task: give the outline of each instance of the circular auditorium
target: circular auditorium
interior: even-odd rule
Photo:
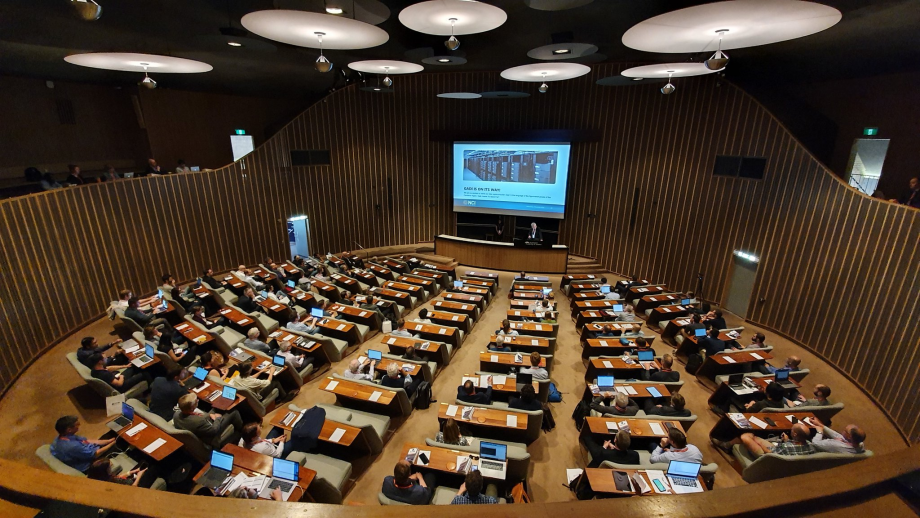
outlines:
[[[7,517],[429,516],[462,516],[456,505],[477,505],[480,516],[916,516],[920,511],[920,326],[920,244],[919,1],[767,0],[690,1],[536,0],[34,0],[0,3],[0,245],[0,515]]]

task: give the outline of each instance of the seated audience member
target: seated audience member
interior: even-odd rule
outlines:
[[[461,435],[459,426],[456,420],[449,417],[444,423],[442,431],[438,432],[435,438],[436,442],[452,445],[468,446],[473,443],[470,437],[466,437]]]
[[[43,190],[46,191],[63,188],[62,184],[56,181],[51,173],[44,173],[41,180],[40,184]]]
[[[695,446],[687,443],[687,438],[683,431],[676,427],[673,427],[668,430],[668,438],[662,438],[659,444],[655,448],[650,458],[650,463],[667,463],[673,460],[700,463],[702,463],[702,455],[699,449]]]
[[[214,271],[210,268],[206,268],[202,273],[201,281],[206,284],[213,289],[217,289],[222,287],[221,283],[213,277]]]
[[[427,505],[431,499],[436,483],[435,475],[429,471],[423,475],[419,473],[412,474],[410,464],[403,458],[394,466],[394,475],[385,477],[383,481],[381,491],[388,499],[412,505]]]
[[[714,327],[708,327],[706,336],[698,340],[698,344],[700,352],[705,352],[705,356],[711,356],[722,352],[726,350],[727,346],[726,342],[718,338],[719,330]]]
[[[815,387],[813,392],[814,398],[808,399],[801,394],[798,393],[794,401],[786,399],[786,404],[791,407],[800,406],[829,406],[831,403],[828,399],[831,393],[831,389],[827,386],[822,384],[817,384]]]
[[[418,361],[423,361],[423,358],[418,354],[415,345],[410,345],[406,347],[406,348],[402,358],[407,360]]]
[[[623,416],[634,416],[638,413],[639,409],[637,404],[625,394],[618,392],[615,395],[609,392],[607,392],[595,397],[590,405],[590,408],[604,415]],[[609,407],[603,403],[612,396],[614,400],[614,405]]]
[[[605,277],[601,277],[601,283],[602,287],[607,286],[605,287],[610,288],[610,291],[604,295],[604,300],[621,300],[622,296],[613,289],[608,283]]]
[[[543,407],[540,401],[536,399],[536,394],[532,385],[526,385],[521,388],[520,397],[511,398],[509,402],[508,408],[512,410],[517,410],[534,411],[543,410]]]
[[[707,327],[711,327],[716,329],[717,335],[720,330],[728,328],[723,316],[723,312],[719,309],[712,310],[702,317],[702,321]]]
[[[595,338],[611,338],[616,336],[616,335],[612,326],[608,324],[604,324],[599,330],[594,333]]]
[[[148,468],[140,469],[137,468],[130,470],[125,476],[112,474],[113,466],[110,459],[106,458],[94,461],[86,472],[87,478],[94,480],[108,482],[145,488],[150,488],[156,478],[154,471]]]
[[[77,417],[68,415],[58,419],[55,424],[55,429],[58,435],[52,442],[50,446],[50,454],[65,464],[81,472],[86,472],[94,461],[105,455],[115,444],[116,438],[101,440],[92,440],[77,435],[81,424]]]
[[[641,462],[638,451],[630,450],[631,440],[629,433],[622,429],[616,433],[613,441],[605,440],[602,444],[598,444],[592,434],[586,434],[583,439],[584,444],[591,457],[591,461],[587,467],[590,468],[598,468],[602,462],[607,461],[618,464],[633,465],[637,465]]]
[[[552,312],[554,309],[553,304],[547,299],[544,299],[535,301],[529,306],[529,310],[530,310],[536,313],[541,313]]]
[[[79,166],[71,164],[72,165],[68,165],[69,173],[68,177],[66,178],[65,182],[71,185],[83,185],[88,182],[82,177],[81,171]]]
[[[283,433],[274,437],[262,438],[262,427],[259,421],[247,423],[242,427],[241,436],[238,446],[242,447],[255,452],[272,457],[284,459],[293,451],[293,443],[286,440]]]
[[[163,174],[159,165],[157,165],[156,160],[152,158],[149,158],[147,167],[142,175],[138,175],[143,177],[149,175],[155,176]]]
[[[142,328],[148,326],[158,327],[161,325],[169,325],[165,319],[161,318],[155,318],[152,311],[144,311],[139,308],[139,300],[137,297],[133,297],[128,300],[128,307],[124,312],[124,316],[133,320]]]
[[[788,369],[791,371],[795,371],[800,370],[801,359],[796,356],[789,356],[785,361],[784,365],[780,368]],[[777,368],[768,363],[764,363],[760,368],[761,373],[769,375],[770,374],[775,374]]]
[[[405,328],[406,325],[404,319],[399,319],[397,323],[397,329],[392,331],[390,334],[393,336],[402,337],[406,337],[410,338],[414,336],[407,330]]]
[[[373,381],[374,371],[376,364],[376,360],[366,359],[363,364],[357,359],[353,359],[349,364],[348,368],[342,375],[347,379]]]
[[[97,354],[102,355],[106,351],[115,345],[120,344],[122,340],[115,340],[103,346],[99,346],[97,340],[93,337],[84,337],[81,341],[81,346],[77,352],[77,360],[88,368],[94,367],[89,362],[92,357]],[[111,371],[121,370],[130,366],[130,361],[122,354],[118,354],[105,358],[106,368]]]
[[[683,395],[679,393],[671,394],[669,405],[659,404],[655,405],[652,397],[645,400],[645,406],[644,410],[647,415],[658,415],[670,417],[689,417],[693,414],[684,407],[686,403]]]
[[[487,347],[489,351],[507,352],[511,352],[512,350],[506,343],[506,335],[496,335],[494,342],[490,342]]]
[[[764,390],[766,397],[760,400],[751,401],[745,404],[745,411],[753,413],[761,412],[765,408],[785,408],[784,400],[785,390],[782,386],[777,383],[772,382],[768,384]]]
[[[815,427],[817,432],[815,436],[812,440],[812,444],[815,449],[820,452],[857,454],[864,453],[864,443],[866,436],[865,432],[860,428],[854,424],[847,425],[842,433],[837,432],[831,429],[815,417],[809,418]]]
[[[253,276],[251,271],[243,265],[239,265],[237,270],[230,272],[235,276],[242,280],[248,284],[253,288],[261,288],[265,285]]]
[[[175,335],[171,329],[165,328],[160,334],[157,344],[157,350],[168,355],[170,359],[184,367],[188,366],[194,359],[195,355],[190,354],[188,350],[178,347],[174,338]]]
[[[221,353],[214,351],[207,351],[201,355],[201,367],[208,370],[208,376],[212,376],[221,379],[225,378],[228,373],[228,369],[225,364],[225,361]]]
[[[268,298],[288,306],[292,305],[292,301],[287,295],[280,291],[275,289],[275,287],[271,284],[267,284],[264,289]]]
[[[173,275],[169,273],[166,273],[161,276],[162,285],[158,286],[158,290],[162,291],[164,295],[169,295],[172,300],[177,301],[181,301],[180,293],[177,282]]]
[[[651,351],[657,358],[657,355],[654,350],[645,338],[640,336],[635,339],[636,351]]]
[[[312,357],[308,358],[303,354],[296,354],[292,352],[292,344],[289,342],[279,342],[279,350],[275,353],[285,359],[285,364],[300,371],[308,365],[313,364],[314,360]]]
[[[243,341],[243,346],[251,350],[257,351],[266,354],[270,354],[271,347],[260,339],[261,337],[261,331],[256,327],[251,327],[247,333],[247,338]]]
[[[465,381],[462,385],[458,387],[457,399],[464,402],[486,405],[491,404],[492,389],[491,384],[493,378],[489,375],[488,380],[489,386],[485,388],[479,388],[479,392],[470,380]]]
[[[415,393],[420,382],[422,381],[421,376],[414,378],[407,373],[395,362],[391,362],[387,365],[386,374],[380,381],[381,385],[388,388],[400,388],[404,389],[410,398]]]
[[[701,315],[696,313],[691,314],[690,323],[682,327],[681,331],[685,338],[695,336],[695,331],[698,329],[705,329],[707,324],[703,324]]]
[[[669,354],[665,354],[660,361],[661,368],[649,376],[650,381],[665,383],[670,382],[678,382],[680,379],[680,372],[672,370],[673,364],[673,357]]]
[[[426,323],[431,325],[432,321],[428,318],[428,311],[426,308],[422,308],[419,312],[418,317],[418,318],[414,319],[418,322]]]
[[[179,158],[175,172],[178,174],[191,172],[191,169],[187,166],[185,161]]]
[[[218,318],[208,319],[205,315],[205,308],[199,304],[195,304],[192,308],[192,320],[209,330],[219,326],[226,325],[226,318],[222,316],[216,317]]]
[[[741,347],[732,347],[733,350],[744,349],[761,349],[765,347],[765,335],[762,333],[755,333],[752,337],[751,342],[749,345]]]
[[[495,504],[499,503],[497,498],[482,493],[484,486],[482,474],[477,470],[471,470],[466,475],[465,480],[451,502],[451,505],[491,504]]]
[[[274,379],[275,365],[269,366],[267,370],[268,374],[267,379],[260,379],[252,376],[253,368],[251,361],[247,361],[239,365],[239,376],[234,377],[230,380],[229,385],[234,387],[248,390],[255,394],[261,400],[268,396],[273,390],[278,389],[278,401],[282,401],[287,397],[287,393],[281,386],[278,380]]]
[[[123,313],[128,307],[128,301],[133,295],[131,291],[127,289],[119,290],[118,300],[112,302],[109,308],[109,311],[119,310]]]
[[[550,380],[547,369],[540,366],[541,360],[542,360],[541,355],[535,351],[530,354],[530,359],[531,367],[522,367],[519,372],[523,374],[532,374],[533,380]]]
[[[179,398],[179,410],[173,415],[174,427],[191,432],[204,443],[215,449],[220,449],[226,444],[231,442],[236,443],[240,435],[243,423],[238,411],[234,410],[223,415],[217,413],[203,414],[196,413],[198,400],[195,394],[189,393]],[[234,431],[227,440],[222,441],[221,436],[231,425]]]
[[[496,336],[509,336],[514,337],[519,336],[518,330],[512,329],[510,321],[507,319],[502,320],[502,327],[496,332]]]
[[[296,318],[288,322],[285,327],[289,330],[307,334],[316,334],[318,330],[318,326],[316,325],[318,321],[315,317],[311,317],[308,313],[302,317]]]
[[[126,392],[138,384],[147,381],[151,381],[149,375],[133,367],[126,368],[123,374],[110,371],[106,368],[103,355],[99,354],[93,356],[88,360],[91,365],[91,377],[104,381],[117,391],[122,393]]]
[[[149,411],[161,417],[167,421],[171,420],[174,416],[176,407],[180,398],[190,392],[178,381],[183,370],[176,368],[168,371],[166,376],[157,377],[152,383],[150,389]]]
[[[616,320],[618,322],[622,322],[631,323],[640,321],[636,315],[633,305],[627,304],[621,313],[618,313]]]
[[[238,299],[235,305],[241,310],[250,314],[259,312],[260,307],[254,300],[255,296],[253,288],[247,286],[244,290],[242,295],[238,297]]]
[[[802,423],[797,423],[792,426],[791,433],[791,441],[785,432],[781,436],[780,442],[774,443],[765,439],[755,436],[751,433],[744,433],[739,437],[727,442],[712,438],[713,444],[729,452],[735,444],[741,444],[756,458],[768,453],[793,456],[806,455],[817,453],[816,449],[809,440],[810,433],[808,427]]]
[[[899,199],[890,199],[889,201],[916,208],[920,208],[920,178],[914,177],[909,180],[909,190]]]

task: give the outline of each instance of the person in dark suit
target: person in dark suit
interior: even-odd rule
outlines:
[[[158,327],[161,325],[169,325],[165,319],[161,318],[154,318],[153,312],[144,311],[139,308],[139,299],[136,297],[131,297],[128,301],[128,307],[124,312],[124,316],[133,320],[142,328],[149,326]]]
[[[909,180],[909,190],[899,199],[892,199],[889,201],[916,208],[920,208],[920,178],[914,177]]]
[[[604,415],[623,416],[634,416],[638,413],[639,409],[638,405],[625,394],[617,392],[614,398],[614,406],[608,406],[604,404],[606,400],[614,395],[608,392],[596,397],[590,405],[590,408]]]
[[[255,296],[252,287],[247,287],[237,301],[236,306],[246,313],[255,313],[259,311],[259,305],[254,300]]]
[[[708,313],[702,318],[702,322],[708,327],[713,327],[718,331],[727,327],[722,311],[719,309],[714,309]]]
[[[520,397],[512,398],[509,403],[508,408],[512,409],[528,411],[538,411],[544,409],[540,401],[536,399],[535,391],[532,385],[524,385],[520,392]]]
[[[213,278],[214,271],[210,268],[208,268],[203,271],[201,279],[203,283],[207,284],[210,288],[216,289],[221,287],[221,283]]]
[[[150,412],[159,416],[168,421],[172,419],[175,412],[174,409],[182,395],[188,394],[188,390],[179,382],[179,378],[182,371],[178,368],[169,370],[166,376],[156,378],[151,385],[151,390],[149,406]]]
[[[537,226],[536,222],[531,222],[531,229],[528,233],[527,240],[532,241],[542,241],[542,232]]]
[[[198,399],[195,394],[189,393],[179,398],[179,410],[173,415],[173,421],[176,428],[190,431],[204,443],[215,449],[219,449],[228,443],[236,444],[239,440],[243,424],[239,412],[235,410],[223,415],[215,413],[199,415],[195,413],[197,407]],[[221,437],[225,430],[232,426],[234,430],[228,440],[222,442]]]
[[[109,371],[105,365],[105,360],[102,354],[96,354],[89,358],[89,363],[92,365],[91,376],[105,382],[120,393],[125,393],[136,385],[142,382],[150,382],[150,376],[134,367],[130,367],[126,369],[121,373]]]
[[[661,369],[654,373],[649,378],[650,381],[663,383],[670,382],[678,382],[680,379],[680,373],[676,371],[672,370],[673,364],[673,357],[669,354],[665,354],[661,360]]]
[[[72,185],[83,185],[87,182],[84,179],[81,174],[80,167],[72,164],[68,166],[69,171],[69,175],[66,179],[65,182]]]
[[[644,411],[648,415],[657,415],[671,417],[688,417],[692,415],[690,411],[685,408],[685,398],[679,393],[671,394],[670,405],[660,404],[654,404],[653,398],[646,399]]]
[[[491,385],[493,377],[489,376],[488,379],[489,386],[483,390],[482,389],[478,392],[470,380],[465,381],[464,384],[458,387],[457,399],[464,402],[486,405],[491,404],[492,389]]]
[[[726,350],[727,346],[726,342],[718,339],[719,330],[715,327],[709,327],[707,330],[707,336],[699,340],[699,350],[705,351],[706,356],[711,356]]]
[[[688,337],[694,336],[695,330],[698,329],[705,329],[705,324],[702,323],[702,317],[698,314],[694,313],[691,317],[691,321],[688,325],[683,326],[681,330],[685,338]]]
[[[631,439],[629,433],[625,431],[618,431],[613,441],[606,440],[601,446],[590,434],[585,435],[583,441],[592,459],[587,468],[598,468],[602,462],[607,461],[618,464],[635,465],[639,464],[640,460],[638,451],[630,450]]]

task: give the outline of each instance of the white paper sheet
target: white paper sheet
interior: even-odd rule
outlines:
[[[583,473],[583,469],[576,469],[566,468],[566,479],[568,484],[570,484],[578,477]]]
[[[604,366],[604,367],[609,369],[613,368],[613,366],[611,362],[606,360],[603,360],[602,363]]]
[[[459,408],[457,405],[448,405],[448,407],[446,411],[446,414],[450,417],[455,417]]]
[[[337,386],[339,382],[335,380],[331,381],[330,381],[326,388],[327,391],[331,391],[335,389]]]
[[[369,398],[369,401],[373,402],[377,402],[383,393],[379,391],[374,391]]]
[[[493,384],[498,385],[505,385],[507,380],[507,376],[493,376]]]
[[[608,342],[604,340],[602,340],[599,342],[602,347],[608,347]]]
[[[132,437],[147,427],[147,423],[139,423],[133,427],[128,430],[125,434]]]
[[[345,324],[341,324],[336,327],[336,330],[340,331],[344,329],[345,329],[346,325]]]
[[[750,353],[752,357],[756,359],[757,360],[763,360],[764,358],[758,354],[756,353]]]
[[[387,344],[393,345],[392,344],[396,343],[397,339],[396,337],[391,337],[391,338],[387,340]]]
[[[755,425],[762,429],[765,429],[768,425],[767,423],[756,417],[751,416],[748,420],[750,423]]]
[[[166,440],[162,438],[158,438],[152,442],[142,450],[150,455],[161,446],[166,443]]]
[[[508,414],[506,417],[506,426],[509,427],[517,427],[517,415],[512,414]]]
[[[344,435],[346,432],[346,430],[341,428],[336,428],[336,429],[331,435],[329,439],[330,442],[338,443]]]
[[[659,423],[655,422],[650,422],[649,425],[654,435],[661,436],[665,435],[664,429]]]
[[[442,335],[446,334],[447,330],[448,329],[442,328],[440,330],[439,328],[438,334]]]
[[[730,356],[724,356],[724,360],[729,363],[732,364],[736,363],[735,359]]]

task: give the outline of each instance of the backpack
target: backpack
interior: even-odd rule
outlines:
[[[703,362],[702,355],[698,354],[691,354],[688,358],[685,369],[688,374],[695,375],[700,368]]]
[[[591,489],[586,476],[583,472],[570,482],[568,487],[575,495],[578,500],[592,500],[595,496],[595,492]]]
[[[414,409],[425,409],[429,408],[430,404],[435,401],[432,396],[432,389],[430,384],[426,381],[421,381],[418,386],[415,400],[414,401]]]
[[[547,404],[543,404],[542,430],[545,432],[548,432],[554,429],[556,425],[554,417],[551,412],[550,408]]]
[[[580,431],[585,422],[585,418],[590,415],[591,408],[587,402],[582,400],[577,403],[575,410],[573,412],[572,417],[575,422],[576,428]]]
[[[548,398],[548,402],[555,403],[562,401],[562,393],[557,389],[556,385],[552,382],[550,382]]]

